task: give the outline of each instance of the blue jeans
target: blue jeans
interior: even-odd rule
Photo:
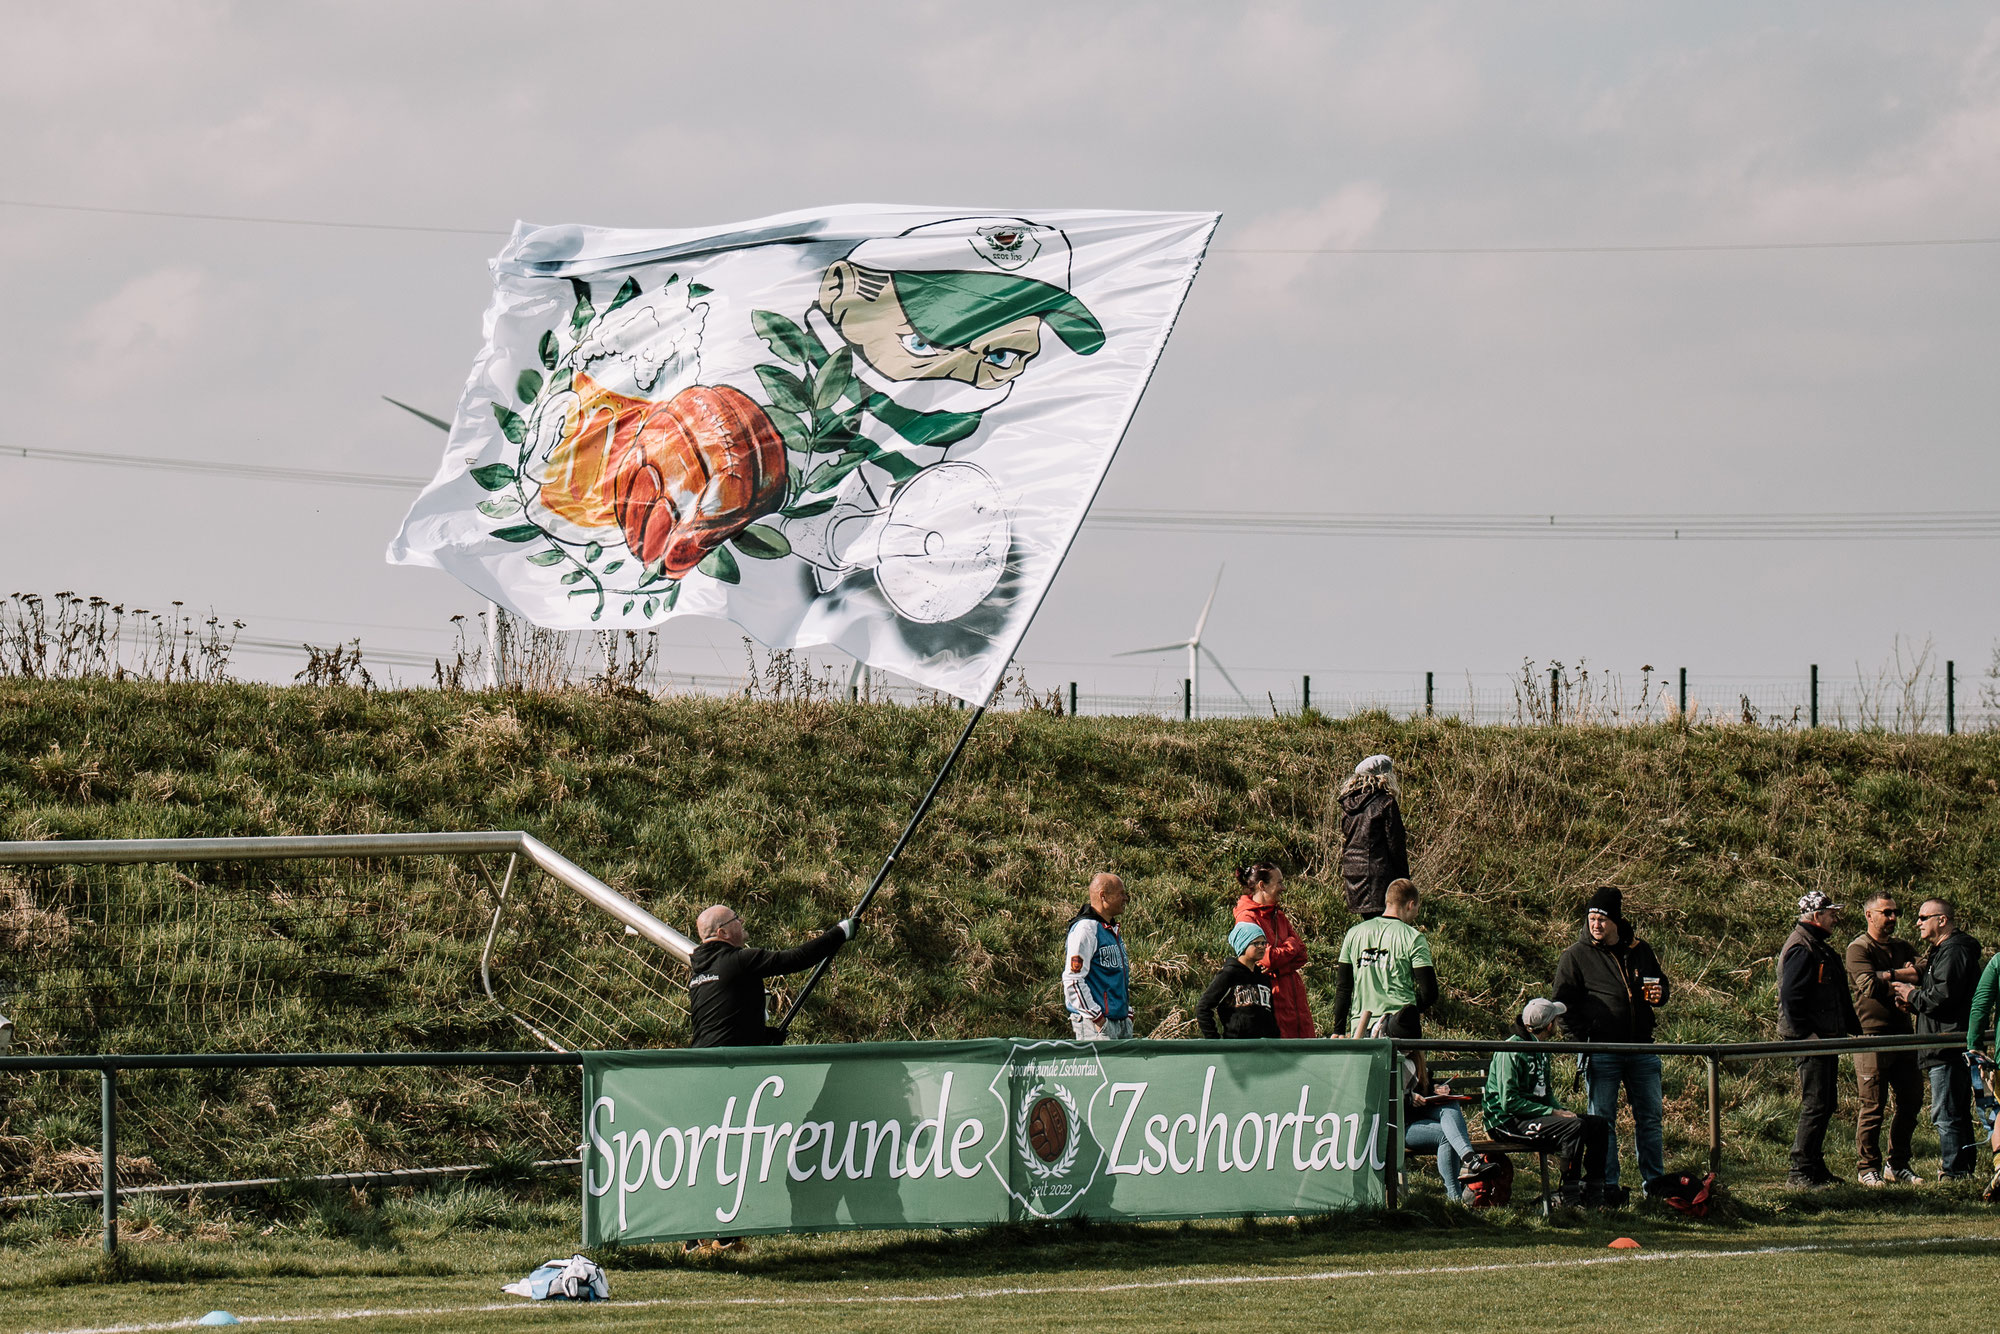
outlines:
[[[1590,1114],[1603,1118],[1611,1126],[1606,1185],[1618,1185],[1620,1175],[1616,1125],[1617,1099],[1620,1087],[1624,1087],[1636,1130],[1636,1153],[1642,1184],[1649,1185],[1665,1173],[1662,1131],[1663,1113],[1660,1057],[1653,1055],[1595,1053],[1590,1056],[1587,1080]]]
[[[1470,1134],[1463,1114],[1456,1104],[1445,1104],[1438,1107],[1424,1109],[1408,1121],[1404,1137],[1405,1147],[1411,1149],[1435,1149],[1438,1165],[1448,1199],[1458,1201],[1463,1193],[1458,1181],[1461,1160],[1472,1153]]]
[[[1970,1072],[1962,1052],[1946,1050],[1946,1064],[1932,1066],[1927,1072],[1931,1091],[1931,1117],[1939,1138],[1942,1173],[1948,1177],[1968,1177],[1975,1171],[1977,1150],[1972,1122]]]

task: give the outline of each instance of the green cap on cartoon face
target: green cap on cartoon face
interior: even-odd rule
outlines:
[[[1092,313],[1072,294],[1048,283],[1001,273],[897,271],[892,278],[899,299],[915,330],[927,341],[941,347],[958,347],[1025,316],[1039,316],[1065,345],[1083,356],[1101,349],[1106,337]]]
[[[1085,356],[1104,346],[1105,334],[1094,314],[1070,292],[1071,246],[1061,229],[1016,218],[971,217],[925,224],[896,236],[868,240],[847,256],[853,264],[891,274],[898,297],[917,334],[940,347],[962,347],[980,336],[1027,316],[1040,317],[1066,346]]]

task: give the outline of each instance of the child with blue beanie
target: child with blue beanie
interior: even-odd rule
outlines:
[[[1276,1038],[1280,1036],[1276,1015],[1272,1005],[1272,977],[1260,967],[1269,945],[1263,929],[1253,922],[1238,922],[1226,937],[1233,958],[1219,970],[1197,1004],[1196,1017],[1201,1035],[1206,1038]]]

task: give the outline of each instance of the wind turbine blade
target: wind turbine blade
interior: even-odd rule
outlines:
[[[451,423],[387,396],[383,395],[384,400],[445,431],[449,432]]]
[[[1200,614],[1195,631],[1188,643],[1198,645],[1217,594],[1225,566],[1219,567],[1217,578],[1209,596]]]
[[[1190,647],[1190,641],[1182,641],[1171,644],[1116,653],[1110,656],[1134,656],[1164,652],[1176,652]]]
[[[1247,705],[1255,707],[1230,676],[1226,669],[1213,652],[1204,646],[1200,650],[1221,674],[1242,701]]]

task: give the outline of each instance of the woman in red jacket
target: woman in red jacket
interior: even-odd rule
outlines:
[[[1262,967],[1273,976],[1272,1001],[1281,1038],[1312,1038],[1317,1036],[1300,972],[1308,961],[1308,949],[1279,905],[1284,887],[1284,875],[1273,865],[1260,861],[1234,873],[1243,892],[1234,909],[1235,921],[1254,923],[1263,929],[1269,948]]]

